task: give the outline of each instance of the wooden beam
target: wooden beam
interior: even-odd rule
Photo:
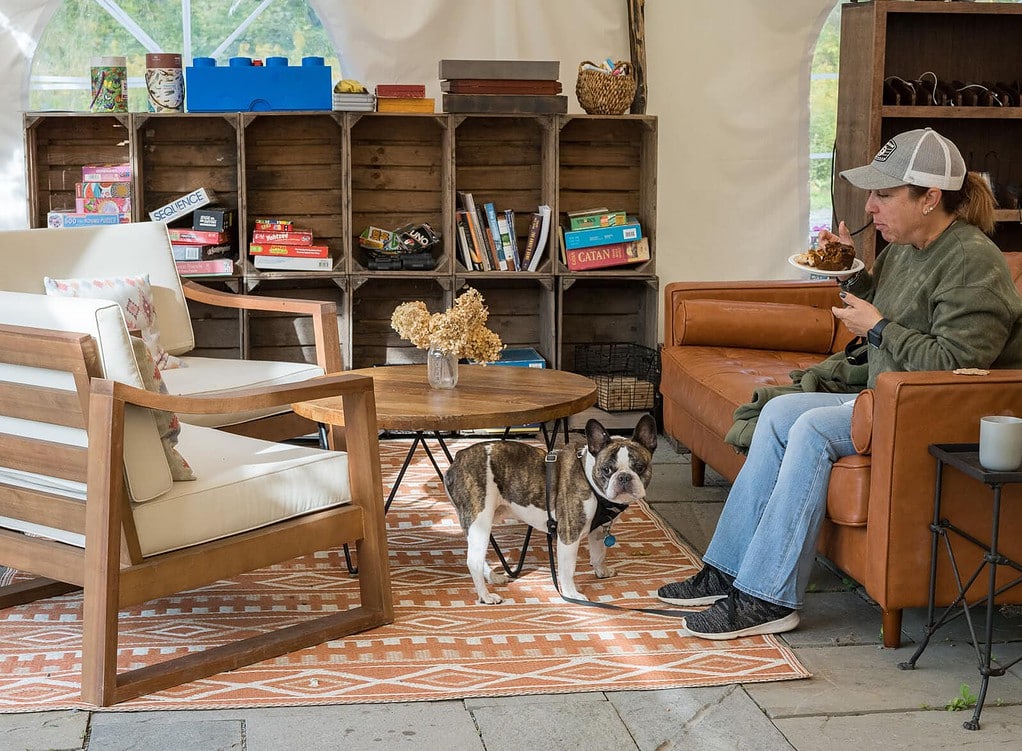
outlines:
[[[636,93],[629,111],[633,114],[645,114],[647,97],[646,76],[645,34],[644,19],[644,0],[628,0],[628,7],[631,61],[636,82]]]

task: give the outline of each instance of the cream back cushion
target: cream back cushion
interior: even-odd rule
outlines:
[[[55,298],[40,294],[0,292],[0,323],[5,324],[88,334],[97,341],[103,376],[138,388],[144,388],[120,306],[109,301],[74,298]],[[165,493],[172,485],[171,473],[152,412],[147,409],[130,407],[126,409],[124,451],[126,477],[130,494],[135,501],[151,500]],[[46,423],[0,418],[0,432],[84,445],[88,442],[84,432]],[[43,369],[0,364],[0,380],[74,389],[73,380],[67,374]],[[44,477],[35,477],[33,481],[48,486],[51,481]],[[51,487],[63,490],[66,483],[58,482]],[[10,478],[22,474],[7,470]],[[6,471],[0,466],[0,476]]]
[[[139,222],[104,226],[58,229],[48,228],[0,231],[0,245],[8,255],[17,257],[17,263],[6,263],[0,279],[0,289],[17,292],[44,293],[43,277],[60,278],[101,278],[148,275],[160,328],[160,341],[168,352],[175,355],[194,349],[194,337],[189,313],[173,257],[166,226],[161,223]]]

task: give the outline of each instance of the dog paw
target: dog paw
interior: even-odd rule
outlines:
[[[589,602],[589,598],[584,595],[576,590],[570,592],[566,591],[562,591],[562,595],[567,598],[572,599],[585,601]]]
[[[479,602],[482,604],[499,604],[504,601],[499,595],[492,593],[486,593],[486,596],[480,597]]]
[[[612,567],[604,566],[599,567],[594,567],[594,573],[597,579],[613,578],[616,574],[616,573]]]

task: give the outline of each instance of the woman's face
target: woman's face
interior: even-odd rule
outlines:
[[[917,196],[906,186],[870,191],[864,209],[873,219],[874,226],[881,234],[885,241],[898,244],[909,244],[921,247],[918,243],[927,239],[923,230],[925,225],[923,210],[927,203],[927,195]]]

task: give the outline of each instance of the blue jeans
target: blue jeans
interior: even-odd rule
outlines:
[[[856,453],[850,437],[853,394],[810,393],[780,395],[766,402],[759,416],[745,463],[734,482],[703,560],[735,577],[735,587],[742,592],[784,607],[800,608],[815,556],[815,547],[826,508],[827,491],[832,465],[838,458]]]

